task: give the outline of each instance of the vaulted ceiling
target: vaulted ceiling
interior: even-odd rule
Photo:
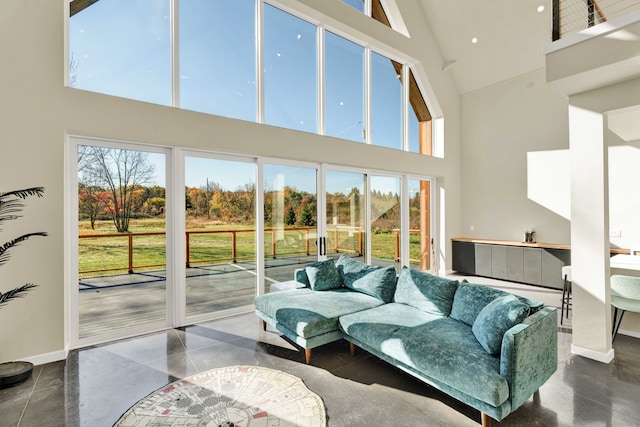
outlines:
[[[443,66],[453,77],[461,93],[467,93],[545,67],[543,48],[546,44],[551,42],[552,20],[552,0],[419,0],[429,24],[439,44],[445,60]],[[477,43],[471,42],[475,38]]]

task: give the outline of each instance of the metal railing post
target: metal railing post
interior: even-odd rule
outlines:
[[[133,273],[133,235],[129,233],[128,238],[128,273],[131,274]]]
[[[236,241],[237,243],[236,233],[235,229],[233,232],[232,230],[232,262],[235,263],[237,262]]]
[[[191,233],[187,231],[186,234],[186,267],[189,268],[191,267],[190,262],[190,235]]]
[[[400,260],[400,243],[399,234],[398,230],[393,229],[394,236],[395,250],[395,260],[396,262]]]
[[[275,259],[276,257],[276,245],[275,234],[275,230],[272,229],[271,231],[272,245],[271,243],[272,249],[272,258]]]

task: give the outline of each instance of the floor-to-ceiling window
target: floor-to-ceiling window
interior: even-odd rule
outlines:
[[[167,325],[167,266],[166,165],[167,159],[164,150],[139,148],[128,145],[97,142],[86,140],[74,146],[76,163],[76,191],[77,233],[72,238],[76,242],[77,264],[73,275],[77,277],[77,286],[73,293],[75,318],[74,326],[80,339]]]
[[[318,259],[318,228],[317,167],[288,163],[282,164],[268,163],[263,165],[264,218],[265,289],[269,292],[273,283],[292,280],[296,268],[303,268],[305,264]]]
[[[328,257],[337,258],[341,253],[365,261],[366,253],[366,173],[338,170],[327,170],[325,175],[326,201],[326,248],[325,252]]]
[[[432,181],[425,179],[416,179],[412,178],[408,180],[409,218],[409,259],[411,268],[423,270],[431,270],[433,266],[434,249],[431,228],[431,220],[432,222],[431,209],[432,202],[431,195],[431,189]]]
[[[128,336],[173,325],[186,324],[251,310],[253,298],[259,293],[272,291],[273,284],[293,279],[295,270],[316,259],[337,258],[343,254],[376,265],[407,265],[425,270],[430,268],[430,181],[401,174],[395,175],[327,165],[179,150],[179,157],[170,149],[143,145],[70,137],[76,167],[72,176],[71,201],[77,218],[69,240],[75,242],[73,276],[77,278],[78,287],[71,285],[71,320],[75,343],[88,343]],[[183,185],[179,203],[171,201],[176,188]],[[174,169],[179,176],[169,175]]]
[[[186,267],[185,282],[186,316],[211,315],[251,305],[256,293],[256,197],[256,167],[254,159],[234,159],[200,155],[189,155],[184,158],[185,192],[185,251]]]
[[[398,269],[400,265],[402,248],[401,241],[401,181],[399,177],[377,176],[371,176],[370,181],[371,231],[371,259],[380,264],[395,264]]]

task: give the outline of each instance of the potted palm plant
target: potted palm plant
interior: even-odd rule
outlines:
[[[0,226],[5,222],[19,218],[23,207],[22,200],[32,196],[42,197],[44,193],[44,187],[33,187],[4,193],[0,193]],[[30,362],[13,361],[11,362],[0,363],[0,388],[6,387],[18,384],[26,380],[30,377],[33,366]],[[9,261],[11,250],[23,242],[35,236],[46,236],[47,232],[36,232],[32,233],[27,233],[6,242],[0,246],[0,267]],[[26,283],[26,284],[5,292],[0,291],[0,308],[12,300],[22,297],[29,291],[38,286],[32,283]]]

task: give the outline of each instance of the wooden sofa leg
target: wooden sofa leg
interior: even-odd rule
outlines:
[[[305,349],[305,356],[306,364],[310,364],[312,350],[309,348],[310,349]]]
[[[266,333],[267,329],[267,325],[266,321],[262,320],[263,331],[265,331]]]
[[[486,413],[482,412],[481,415],[481,419],[482,427],[491,427],[492,421],[492,420]]]
[[[350,342],[349,343],[350,352],[351,356],[355,356],[356,351],[356,347],[354,343]]]

